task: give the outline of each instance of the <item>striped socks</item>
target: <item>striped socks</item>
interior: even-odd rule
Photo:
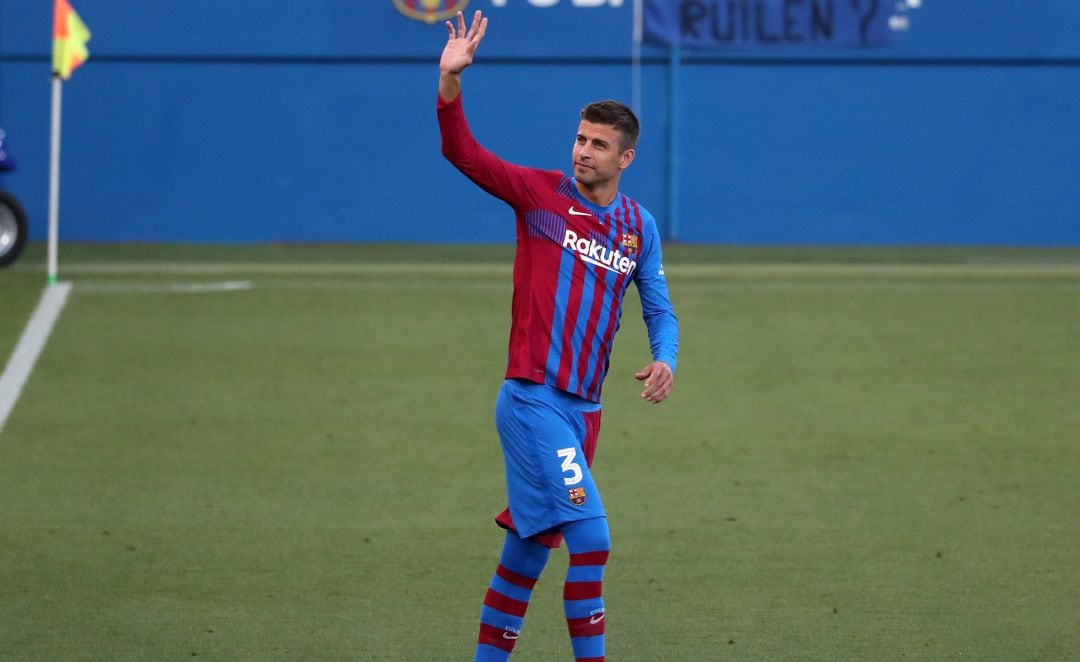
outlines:
[[[604,662],[606,613],[602,593],[602,582],[610,548],[610,537],[606,517],[598,517],[565,524],[562,529],[570,556],[570,561],[563,592],[566,620],[576,662]],[[484,600],[474,662],[508,662],[520,634],[533,589],[550,556],[550,549],[532,539],[521,539],[514,531],[508,530],[499,564],[493,576]]]
[[[605,608],[602,593],[602,582],[610,548],[610,537],[606,518],[600,517],[570,523],[564,527],[563,531],[570,555],[570,562],[564,587],[564,609],[576,662],[604,662],[605,650]]]
[[[507,662],[520,633],[533,588],[548,560],[550,549],[529,539],[521,539],[516,532],[507,530],[502,554],[483,603],[479,636],[474,662]]]

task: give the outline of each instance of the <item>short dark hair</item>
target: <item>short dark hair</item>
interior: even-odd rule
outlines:
[[[625,151],[635,147],[640,131],[639,121],[631,109],[623,104],[613,100],[604,100],[591,103],[585,106],[580,112],[581,119],[596,124],[612,126],[620,133],[620,151]]]

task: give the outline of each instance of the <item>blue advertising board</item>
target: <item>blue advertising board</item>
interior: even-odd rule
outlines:
[[[90,60],[64,85],[62,241],[410,241],[503,242],[514,237],[506,206],[472,186],[440,157],[434,111],[437,65],[448,12],[481,10],[491,19],[488,34],[465,80],[465,105],[475,133],[485,145],[510,161],[566,170],[579,108],[598,97],[634,101],[642,113],[643,133],[634,165],[624,179],[625,190],[652,210],[663,227],[681,241],[759,244],[793,243],[1078,245],[1080,83],[1080,1],[982,0],[647,0],[640,15],[650,41],[636,49],[634,0],[319,0],[268,3],[254,0],[73,0],[93,34]],[[20,166],[3,178],[30,214],[32,239],[44,238],[47,194],[51,3],[0,0],[0,120]],[[454,199],[457,217],[445,217],[446,199]]]
[[[895,12],[894,3],[880,0],[852,0],[847,2],[831,0],[644,0],[643,33],[646,40],[666,45],[678,44],[685,47],[760,49],[816,47],[827,48],[865,47],[889,43],[900,28],[909,26],[905,12]],[[906,10],[908,5],[902,2],[897,5]]]
[[[481,56],[489,58],[552,59],[629,57],[632,41],[634,0],[319,0],[266,3],[258,0],[191,0],[181,3],[158,0],[79,0],[76,8],[94,31],[95,55],[110,57],[252,57],[403,58],[426,57],[436,50],[444,16],[458,7],[468,14],[478,9],[489,15],[493,29]],[[719,43],[813,45],[813,41],[853,43],[849,37],[865,35],[872,42],[887,41],[888,49],[872,49],[866,56],[938,58],[1080,58],[1080,3],[1069,0],[1018,2],[1007,0],[681,0],[643,0],[651,32],[667,41],[683,21],[687,39],[705,40],[715,33]],[[50,48],[51,2],[0,0],[0,57],[46,55]],[[900,16],[900,32],[887,33],[889,19]]]

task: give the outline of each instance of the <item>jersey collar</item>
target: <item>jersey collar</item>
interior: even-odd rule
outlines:
[[[618,207],[622,196],[621,192],[617,192],[613,202],[607,206],[599,206],[584,198],[580,193],[576,184],[576,179],[571,177],[571,191],[575,200],[603,221],[607,214],[613,214]]]

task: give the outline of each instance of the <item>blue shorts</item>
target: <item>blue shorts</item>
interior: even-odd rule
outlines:
[[[496,402],[495,420],[503,451],[510,513],[517,532],[523,539],[553,529],[567,522],[605,516],[603,504],[590,471],[584,450],[588,432],[587,417],[599,413],[600,405],[548,386],[509,378],[504,382]]]

